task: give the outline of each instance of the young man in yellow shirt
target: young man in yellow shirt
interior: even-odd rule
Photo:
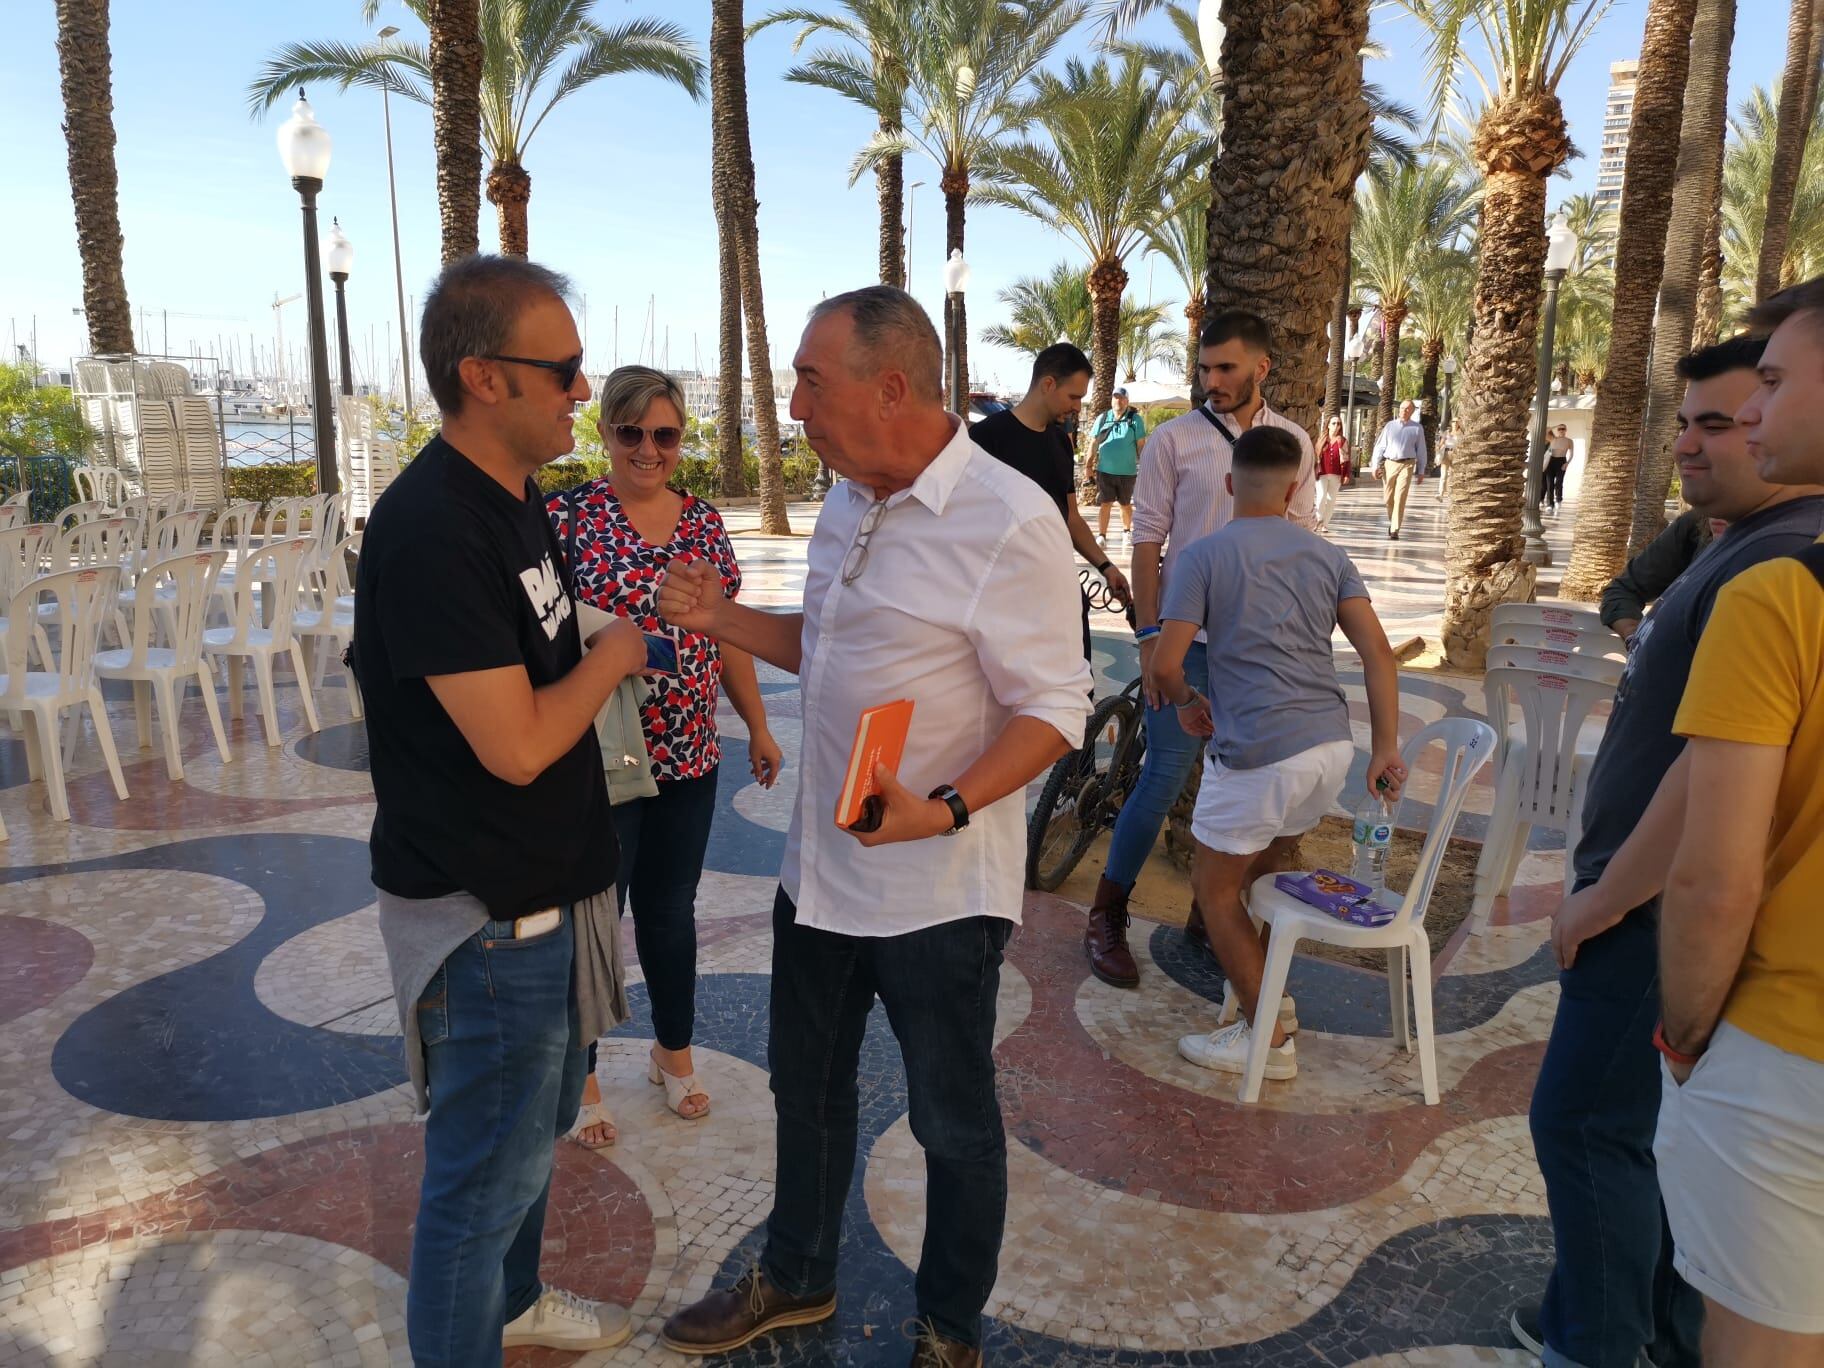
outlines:
[[[1824,543],[1745,571],[1722,590],[1697,654],[1674,729],[1689,739],[1684,765],[1673,770],[1653,806],[1681,810],[1682,835],[1665,884],[1660,922],[1662,1022],[1654,1040],[1664,1057],[1663,1095],[1655,1151],[1680,1273],[1705,1296],[1704,1362],[1711,1368],[1813,1368],[1824,1363],[1824,782]],[[1784,484],[1824,482],[1824,277],[1768,298],[1750,317],[1750,327],[1771,333],[1759,369],[1761,385],[1737,415],[1762,478]]]

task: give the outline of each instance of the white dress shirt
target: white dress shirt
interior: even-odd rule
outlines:
[[[862,709],[905,698],[915,705],[899,780],[920,797],[960,777],[1017,715],[1038,718],[1078,747],[1088,718],[1091,677],[1081,649],[1079,589],[1071,546],[1054,504],[1031,480],[980,450],[960,422],[950,442],[909,488],[890,496],[867,542],[865,564],[848,586],[841,579],[875,495],[863,484],[843,480],[827,496],[808,549],[800,678],[803,710],[800,786],[780,877],[801,925],[855,936],[893,936],[980,914],[1020,921],[1027,821],[1023,788],[977,812],[959,834],[867,849],[833,819]]]
[[[1418,421],[1409,422],[1396,418],[1389,421],[1378,436],[1371,459],[1371,472],[1378,478],[1383,464],[1389,461],[1414,465],[1416,477],[1422,480],[1427,473],[1426,449],[1423,427]]]
[[[1232,444],[1217,433],[1203,413],[1193,410],[1161,425],[1152,435],[1142,455],[1133,500],[1133,544],[1151,543],[1164,545],[1160,592],[1162,605],[1174,565],[1186,546],[1225,527],[1233,518],[1234,501],[1224,481],[1232,466]],[[1301,426],[1265,405],[1255,415],[1253,426],[1278,427],[1294,434],[1301,448],[1298,482],[1287,516],[1301,527],[1317,531],[1315,453],[1308,433]],[[1231,414],[1215,416],[1229,436],[1238,438],[1243,430]],[[1196,640],[1208,640],[1201,631]]]

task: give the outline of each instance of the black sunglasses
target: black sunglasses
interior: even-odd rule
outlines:
[[[663,426],[645,428],[637,424],[623,423],[609,425],[608,430],[617,444],[630,450],[637,450],[645,436],[650,436],[655,448],[660,451],[672,451],[680,445],[683,433],[681,428],[674,426]]]
[[[566,392],[572,388],[583,366],[583,354],[579,352],[573,357],[558,361],[529,358],[500,354],[484,354],[481,359],[516,364],[552,371],[558,378],[562,389]]]

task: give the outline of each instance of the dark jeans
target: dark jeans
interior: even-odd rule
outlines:
[[[777,1192],[761,1266],[771,1283],[798,1297],[834,1289],[843,1214],[855,1167],[858,1132],[858,1058],[870,1010],[878,994],[901,1050],[908,1081],[910,1126],[927,1157],[927,1225],[916,1282],[918,1312],[946,1336],[972,1345],[980,1343],[981,1312],[995,1282],[1007,1200],[1006,1148],[995,1084],[992,1043],[1000,969],[1011,922],[976,916],[893,937],[856,937],[796,926],[794,904],[781,888],[775,902],[769,1062],[777,1119]]]
[[[660,782],[656,796],[617,805],[611,810],[620,852],[618,899],[623,916],[631,905],[638,958],[648,990],[656,1041],[665,1050],[682,1050],[693,1044],[696,955],[695,901],[714,813],[719,766],[699,778]],[[590,1042],[587,1065],[592,1075],[597,1061],[597,1046]]]
[[[1541,501],[1555,505],[1561,504],[1564,498],[1564,485],[1568,461],[1560,459],[1548,459],[1544,465]]]
[[[431,1104],[424,1135],[425,1164],[411,1260],[407,1308],[408,1341],[417,1368],[489,1368],[502,1362],[501,1330],[542,1294],[538,1268],[556,1139],[567,1131],[579,1110],[584,1064],[571,979],[574,941],[568,908],[556,930],[528,940],[513,940],[513,923],[491,921],[447,956],[416,1008],[425,1047]]]
[[[1530,1109],[1530,1127],[1553,1221],[1556,1257],[1540,1316],[1550,1364],[1603,1368],[1634,1368],[1644,1348],[1658,1368],[1697,1365],[1702,1298],[1675,1274],[1652,1148],[1661,1094],[1660,1072],[1651,1039],[1659,1013],[1655,918],[1643,908],[1580,947],[1574,966],[1560,975],[1560,1000]]]

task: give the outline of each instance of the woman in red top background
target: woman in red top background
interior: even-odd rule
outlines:
[[[682,456],[685,399],[675,379],[645,366],[625,366],[607,375],[600,388],[600,428],[612,473],[554,496],[547,505],[569,560],[577,600],[633,620],[642,630],[670,637],[677,643],[679,674],[650,678],[655,690],[642,711],[643,730],[658,794],[615,805],[612,816],[621,853],[618,889],[623,910],[632,909],[639,962],[648,988],[656,1041],[650,1057],[649,1080],[665,1086],[669,1107],[684,1119],[698,1120],[709,1111],[710,1097],[695,1077],[692,1053],[696,964],[695,899],[714,811],[721,747],[716,722],[717,697],[723,690],[747,727],[750,770],[763,787],[774,784],[784,756],[769,731],[751,655],[694,633],[680,632],[658,617],[655,594],[664,569],[674,558],[715,564],[731,599],[740,589],[741,572],[717,509],[668,485]],[[613,1143],[616,1129],[603,1111],[592,1043],[583,1109],[572,1135],[591,1149]]]
[[[1324,440],[1318,451],[1317,466],[1318,484],[1316,514],[1319,531],[1327,532],[1330,518],[1336,506],[1341,488],[1353,480],[1352,463],[1341,417],[1333,416],[1328,423]]]

